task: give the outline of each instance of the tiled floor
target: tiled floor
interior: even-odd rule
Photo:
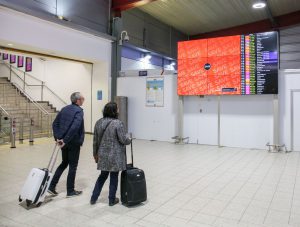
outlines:
[[[18,194],[31,167],[46,167],[52,148],[52,140],[39,140],[35,146],[23,145],[11,150],[6,146],[0,147],[0,226],[126,226],[195,226],[199,227],[206,226],[264,226],[277,227],[300,226],[300,152],[286,153],[269,153],[263,150],[254,150],[234,148],[219,148],[212,146],[190,145],[176,145],[165,142],[134,141],[135,165],[145,170],[147,182],[148,201],[139,207],[129,208],[119,205],[112,207],[107,206],[108,185],[106,184],[100,199],[96,205],[90,206],[89,199],[94,183],[99,173],[92,157],[92,138],[88,137],[82,149],[76,180],[76,187],[84,191],[83,195],[76,198],[65,198],[66,192],[66,172],[62,177],[58,187],[59,195],[38,208],[26,209],[17,202]]]

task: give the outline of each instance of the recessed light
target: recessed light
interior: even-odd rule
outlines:
[[[9,43],[10,44],[6,44],[9,46],[13,46],[13,44]]]
[[[153,57],[149,54],[148,54],[143,58],[147,59],[151,59]]]
[[[266,5],[266,3],[264,2],[259,1],[261,2],[257,2],[252,5],[253,8],[256,9],[260,9],[265,7]]]

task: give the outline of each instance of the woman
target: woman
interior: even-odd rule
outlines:
[[[118,177],[119,171],[122,171],[126,169],[126,160],[125,155],[126,149],[125,145],[130,144],[131,140],[130,136],[126,132],[123,124],[118,118],[118,108],[116,103],[110,102],[105,105],[103,112],[103,118],[96,122],[94,130],[93,153],[95,161],[97,164],[97,169],[102,171],[96,182],[90,202],[91,206],[95,204],[101,192],[103,186],[110,173],[109,198],[109,206],[113,206],[119,202],[119,198],[116,198],[116,194],[118,183]]]

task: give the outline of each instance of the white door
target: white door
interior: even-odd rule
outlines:
[[[293,99],[293,114],[294,122],[293,126],[294,130],[293,137],[294,147],[294,151],[300,151],[300,92],[296,91],[298,92],[294,92]]]

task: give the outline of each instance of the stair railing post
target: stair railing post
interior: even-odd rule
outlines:
[[[24,72],[24,76],[23,85],[23,89],[25,93],[25,82],[26,76],[26,72]]]
[[[12,66],[10,64],[10,81],[11,83],[12,71]]]
[[[41,101],[43,101],[44,85],[44,81],[42,81],[41,90]]]
[[[4,84],[1,85],[2,89],[2,97],[3,103],[6,101],[4,100],[5,98],[4,94],[5,92],[5,88]]]
[[[22,144],[23,144],[23,143],[24,137],[23,139],[24,131],[24,120],[22,117],[20,123],[19,139],[19,143]]]
[[[16,136],[16,122],[15,118],[11,118],[10,121],[11,119],[10,123],[11,129],[10,136],[11,144],[11,148],[16,148],[15,142]]]
[[[48,125],[47,123],[48,127],[47,126],[48,133],[48,137],[51,137],[50,125],[51,123],[50,124],[51,120],[51,114],[48,114]]]
[[[18,93],[18,89],[16,87],[15,92],[15,104],[17,107],[17,101]]]
[[[33,118],[30,118],[30,133],[29,144],[32,145],[34,144],[33,131],[34,122]]]

